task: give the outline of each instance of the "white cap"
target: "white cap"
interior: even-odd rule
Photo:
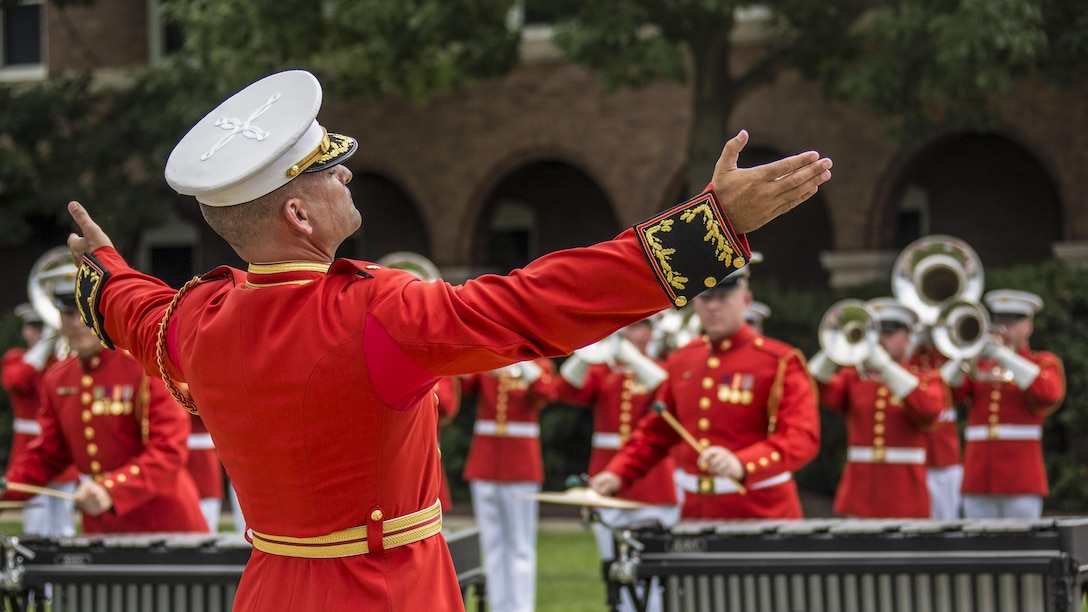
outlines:
[[[322,89],[316,77],[307,71],[292,70],[274,74],[257,81],[230,97],[196,123],[174,148],[166,164],[165,175],[167,181],[179,194],[195,196],[199,202],[211,206],[230,206],[251,201],[284,185],[303,172],[314,172],[343,162],[357,149],[357,143],[354,138],[327,132],[316,120],[322,99]]]
[[[890,297],[881,297],[869,300],[864,304],[875,314],[878,323],[900,324],[908,328],[910,328],[918,322],[918,316],[913,310]]]
[[[20,318],[23,324],[36,323],[41,323],[42,319],[38,312],[34,309],[32,305],[28,303],[22,303],[15,307],[14,312],[15,315]]]
[[[990,291],[983,296],[983,300],[992,315],[1004,314],[1023,315],[1033,315],[1042,309],[1044,302],[1039,296],[1029,292],[1017,290],[1002,289]]]
[[[771,316],[771,309],[764,303],[753,301],[748,307],[744,315],[745,321],[749,324],[762,324],[763,321]]]

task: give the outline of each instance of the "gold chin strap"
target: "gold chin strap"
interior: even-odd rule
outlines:
[[[326,128],[322,127],[323,136],[317,148],[306,157],[288,169],[286,173],[288,177],[293,178],[297,176],[309,167],[319,158],[331,148],[331,141],[328,135]]]
[[[189,396],[181,391],[168,373],[166,365],[166,334],[169,322],[182,296],[193,287],[204,281],[198,276],[188,281],[175,295],[164,314],[159,326],[156,345],[156,357],[160,375],[170,393],[179,404],[189,412],[194,415],[198,414],[195,404]]]

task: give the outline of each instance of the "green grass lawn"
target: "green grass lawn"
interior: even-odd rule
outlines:
[[[538,532],[538,546],[537,612],[602,612],[607,610],[605,587],[600,571],[600,562],[595,541],[592,532],[586,529],[552,528],[545,527]]]

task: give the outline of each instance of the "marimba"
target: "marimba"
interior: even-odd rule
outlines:
[[[842,519],[785,521],[682,522],[670,529],[631,526],[617,531],[617,551],[626,537],[628,555],[614,563],[610,587],[617,581],[645,585],[656,576],[664,587],[665,611],[781,612],[1079,612],[1088,564],[1088,518],[1051,518],[1037,520],[981,520],[931,521]]]
[[[253,548],[242,536],[234,534],[165,534],[107,535],[52,539],[26,537],[18,539],[18,545],[33,553],[33,558],[12,549],[9,541],[3,555],[11,561],[3,569],[0,579],[9,600],[19,602],[17,609],[48,609],[54,612],[230,612],[239,580]],[[445,534],[463,593],[467,598],[469,587],[475,587],[479,610],[484,598],[484,578],[480,562],[478,529],[471,528]],[[47,599],[48,607],[36,604]]]

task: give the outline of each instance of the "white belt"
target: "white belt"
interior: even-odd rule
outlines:
[[[965,440],[972,441],[1005,440],[1042,440],[1042,425],[1016,425],[1004,424],[1002,425],[977,425],[967,427],[965,431]]]
[[[608,449],[612,450],[621,448],[621,437],[619,433],[599,432],[594,432],[592,435],[592,447],[599,449]]]
[[[881,463],[904,464],[926,464],[926,449],[909,447],[886,447],[879,449],[869,447],[849,446],[847,454],[847,461],[857,463]]]
[[[31,435],[40,435],[42,432],[40,423],[34,419],[16,418],[13,421],[13,431],[17,433]]]
[[[539,438],[539,424],[535,423],[521,422],[507,422],[500,425],[494,421],[490,420],[477,420],[474,425],[474,432],[481,435],[515,437],[532,438]]]
[[[950,407],[943,410],[940,414],[938,418],[938,422],[942,423],[951,422],[956,422],[958,417],[956,409],[954,407]]]
[[[737,493],[738,489],[733,481],[724,477],[714,477],[693,475],[682,470],[676,470],[674,476],[676,484],[685,491],[693,493],[716,494],[714,495]],[[787,471],[748,487],[747,490],[757,490],[779,485],[792,480],[792,473]],[[713,491],[700,490],[700,481],[713,484]]]
[[[214,449],[215,447],[214,443],[209,433],[197,433],[193,434],[190,434],[188,440],[188,447],[192,450],[201,450]]]

